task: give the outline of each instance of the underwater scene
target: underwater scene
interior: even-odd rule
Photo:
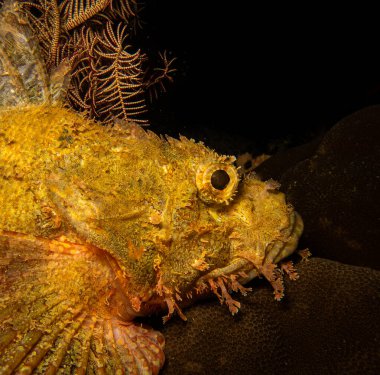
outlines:
[[[352,37],[343,21],[319,9],[324,28],[305,13],[298,17],[291,7],[257,6],[253,14],[242,4],[222,5],[218,2],[111,0],[0,0],[0,374],[296,374],[378,374],[380,370],[380,261],[378,247],[380,240],[380,82],[377,72],[380,60],[366,43],[372,32],[363,28]],[[343,34],[332,31],[337,21]]]

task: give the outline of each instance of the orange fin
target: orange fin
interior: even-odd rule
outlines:
[[[62,245],[65,251],[57,251],[61,246],[55,242],[17,234],[0,232],[0,375],[18,373],[54,374],[64,372],[80,374],[122,373],[135,374],[157,374],[164,363],[164,337],[158,332],[136,325],[124,314],[125,321],[119,315],[120,302],[108,297],[113,289],[113,297],[119,293],[115,286],[115,274],[106,257],[100,252],[82,245]]]

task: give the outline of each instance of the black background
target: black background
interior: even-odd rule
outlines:
[[[184,134],[206,142],[217,149],[221,138],[222,147],[233,138],[240,141],[241,149],[232,145],[231,150],[241,152],[246,148],[254,149],[258,152],[273,152],[278,148],[302,144],[321,134],[341,118],[369,104],[380,103],[380,60],[378,56],[380,44],[380,23],[375,10],[360,6],[350,7],[345,3],[339,10],[323,4],[305,6],[269,3],[258,5],[254,2],[242,1],[229,2],[215,1],[200,1],[151,0],[146,2],[145,9],[141,16],[145,24],[140,35],[142,48],[151,54],[156,50],[166,50],[177,57],[175,80],[168,88],[168,92],[152,105],[151,118],[152,130],[173,135]]]

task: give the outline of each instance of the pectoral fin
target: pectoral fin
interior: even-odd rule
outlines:
[[[105,257],[88,247],[56,241],[51,241],[10,233],[0,233],[0,374],[25,373],[48,374],[63,373],[90,374],[124,374],[157,374],[164,363],[163,345],[165,341],[160,333],[134,324],[128,311],[120,311],[120,300],[116,301],[119,291],[115,281],[115,273]]]

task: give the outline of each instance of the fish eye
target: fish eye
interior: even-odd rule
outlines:
[[[232,199],[235,194],[239,181],[238,173],[236,169],[232,164],[222,163],[208,163],[210,164],[201,165],[198,170],[196,176],[196,184],[200,198],[206,203],[221,203],[228,204]]]
[[[211,178],[211,185],[216,189],[221,190],[225,189],[228,184],[230,180],[230,178],[228,174],[225,170],[221,169],[219,169],[212,173]]]

